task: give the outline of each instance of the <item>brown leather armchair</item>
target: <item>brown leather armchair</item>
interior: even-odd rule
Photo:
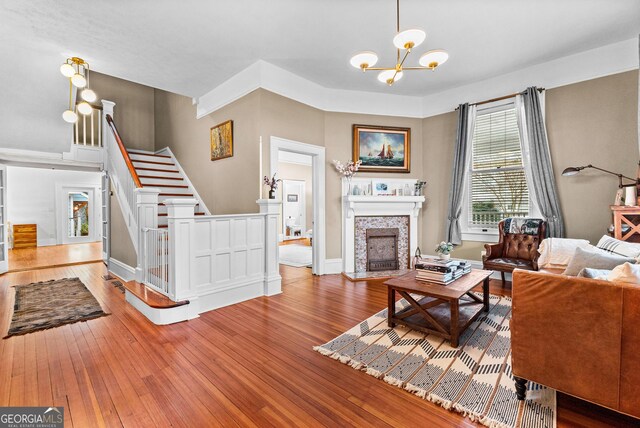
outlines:
[[[537,235],[533,235],[521,233],[506,233],[504,229],[505,219],[498,224],[499,234],[499,242],[495,244],[485,244],[486,253],[483,257],[483,268],[487,270],[492,270],[501,272],[502,281],[503,287],[505,283],[505,272],[511,273],[515,269],[538,271],[537,261],[539,257],[538,249],[539,245],[546,235],[546,222],[541,222],[539,226]]]

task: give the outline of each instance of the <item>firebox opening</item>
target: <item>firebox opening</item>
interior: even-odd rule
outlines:
[[[367,270],[372,271],[395,270],[399,269],[398,248],[398,244],[399,228],[368,228],[366,232],[367,264]]]

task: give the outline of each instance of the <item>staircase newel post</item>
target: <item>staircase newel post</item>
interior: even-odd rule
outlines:
[[[195,207],[198,201],[194,199],[171,199],[163,201],[168,211],[169,286],[170,292],[175,301],[189,300],[196,308],[195,301],[197,297],[192,281],[191,274],[194,270],[195,258]]]
[[[144,283],[144,271],[143,273],[144,259],[147,255],[143,244],[145,228],[157,228],[158,224],[158,195],[161,189],[155,188],[145,188],[136,188],[136,201],[135,214],[138,220],[138,232],[137,236],[138,246],[137,244],[138,252],[137,263],[135,276],[137,282]]]
[[[103,151],[103,159],[104,169],[108,170],[108,161],[107,142],[109,138],[113,138],[113,134],[109,132],[109,128],[105,118],[107,114],[113,117],[114,113],[115,102],[106,100],[101,100],[102,105],[101,126]]]
[[[265,260],[264,295],[269,296],[281,293],[281,277],[279,273],[278,236],[278,221],[280,214],[281,201],[270,199],[260,199],[257,202],[260,207],[260,213],[265,215]]]

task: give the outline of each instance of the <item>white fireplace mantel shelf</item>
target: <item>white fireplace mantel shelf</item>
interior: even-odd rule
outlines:
[[[343,204],[343,220],[342,224],[343,238],[343,272],[355,272],[355,218],[359,216],[409,216],[409,246],[410,254],[414,253],[417,247],[418,229],[417,225],[419,213],[426,199],[425,196],[381,196],[346,195],[342,196]]]

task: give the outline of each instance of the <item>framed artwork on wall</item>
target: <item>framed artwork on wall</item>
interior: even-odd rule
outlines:
[[[210,128],[210,139],[211,159],[212,161],[230,157],[233,156],[233,120],[229,120]]]
[[[393,172],[410,173],[410,128],[389,127],[362,125],[353,124],[353,162],[362,161],[359,170],[365,172]]]

